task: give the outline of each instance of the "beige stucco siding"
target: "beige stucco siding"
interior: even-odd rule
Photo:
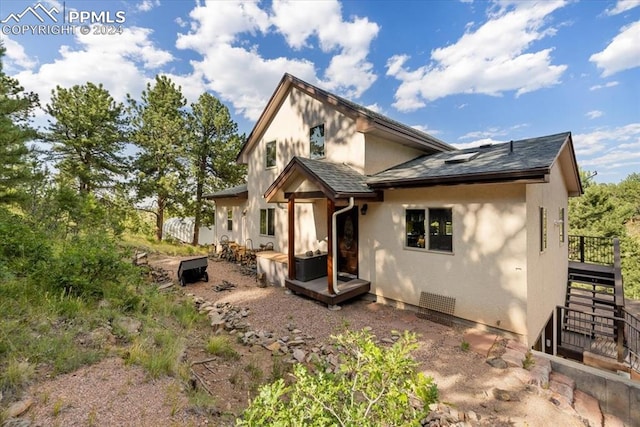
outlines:
[[[268,204],[263,197],[264,193],[294,156],[309,157],[310,152],[309,137],[310,127],[325,123],[325,152],[327,160],[338,163],[345,163],[360,171],[364,171],[364,136],[356,131],[356,124],[354,120],[293,88],[284,100],[259,142],[252,151],[248,153],[248,167],[247,236],[251,238],[255,246],[272,242],[276,251],[287,253],[288,244],[288,221],[286,204]],[[296,203],[296,253],[318,249],[327,251],[326,203],[323,199],[312,203]],[[260,235],[260,209],[275,208],[275,237]],[[266,144],[271,141],[276,141],[276,167],[266,168]],[[306,190],[300,187],[299,191]]]
[[[421,291],[448,296],[456,299],[455,316],[526,335],[527,294],[526,273],[527,231],[525,193],[524,185],[502,184],[426,188],[385,191],[383,203],[371,203],[366,216],[360,216],[360,276],[372,282],[372,292],[380,296],[413,305],[418,305]],[[405,210],[416,208],[437,208],[451,207],[453,215],[453,253],[442,253],[405,247]]]
[[[216,201],[215,224],[215,231],[218,243],[223,236],[227,236],[229,240],[240,244],[244,244],[246,236],[246,217],[242,215],[246,205],[246,201],[235,199],[220,199]],[[229,210],[231,210],[233,215],[233,223],[232,230],[228,230],[227,226],[228,214]]]
[[[528,307],[527,311],[529,344],[533,345],[552,313],[556,305],[564,305],[568,265],[568,244],[566,240],[567,227],[565,227],[565,242],[561,242],[560,235],[562,228],[559,222],[559,212],[561,208],[565,208],[565,222],[568,218],[567,195],[567,189],[560,166],[556,164],[551,170],[549,182],[542,184],[528,184],[527,189],[527,233],[529,237],[527,247],[529,263],[527,282],[528,282]],[[547,247],[544,251],[540,252],[540,207],[545,207],[547,211]]]
[[[367,135],[365,145],[365,167],[364,174],[371,175],[413,159],[424,154],[424,152],[408,147],[396,143],[392,143],[374,135]]]

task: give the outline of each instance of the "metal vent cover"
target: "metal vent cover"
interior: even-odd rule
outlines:
[[[454,315],[455,307],[455,298],[426,292],[421,292],[419,304],[419,310],[416,316],[432,321],[449,326],[452,326],[452,316]]]

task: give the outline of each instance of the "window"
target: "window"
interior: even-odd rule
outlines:
[[[559,239],[561,243],[565,243],[565,208],[560,208],[559,211]]]
[[[406,246],[416,248],[425,248],[428,243],[428,250],[445,251],[452,252],[452,209],[446,208],[436,208],[432,209],[428,209],[428,222],[426,221],[427,217],[427,210],[423,209],[406,209]],[[426,232],[426,224],[428,224],[428,235]]]
[[[310,130],[310,158],[314,159],[325,158],[325,153],[324,124],[323,124],[312,127]]]
[[[267,209],[260,209],[260,235],[275,236],[275,208],[269,208]]]
[[[539,207],[540,225],[540,252],[544,252],[547,247],[547,210],[543,207]]]
[[[446,209],[441,208],[437,209],[429,209],[429,249],[434,250],[445,251],[452,252],[452,209]]]
[[[268,168],[275,167],[276,165],[276,141],[271,141],[266,144],[266,167]]]
[[[227,213],[227,229],[228,231],[232,231],[233,229],[233,213],[232,208],[228,208]]]
[[[425,209],[408,209],[406,212],[406,247],[425,248]]]

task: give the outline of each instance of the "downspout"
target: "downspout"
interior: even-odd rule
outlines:
[[[337,244],[337,216],[342,213],[346,212],[350,210],[354,207],[354,198],[350,196],[348,206],[333,213],[332,218],[332,252],[333,262],[332,271],[333,285],[334,283],[333,289],[336,295],[339,294],[337,283],[337,258],[337,251],[338,253]]]

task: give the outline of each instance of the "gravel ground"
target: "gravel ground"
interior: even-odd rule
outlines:
[[[463,350],[461,346],[466,329],[461,326],[448,327],[419,318],[412,312],[399,310],[364,299],[344,304],[341,310],[331,312],[326,306],[303,297],[287,294],[283,288],[270,287],[258,288],[254,277],[243,274],[237,266],[224,262],[209,261],[209,282],[189,283],[183,292],[214,302],[228,302],[238,307],[250,309],[247,320],[253,329],[272,331],[277,337],[289,334],[292,326],[311,336],[318,344],[345,328],[356,330],[369,326],[378,338],[390,337],[393,330],[416,332],[419,338],[419,348],[414,355],[424,373],[433,377],[438,385],[441,401],[461,411],[473,411],[481,416],[481,425],[546,426],[584,426],[576,416],[557,407],[549,401],[548,391],[526,387],[511,370],[494,369],[485,363],[485,356]],[[23,417],[37,426],[73,426],[77,425],[118,426],[203,425],[229,425],[233,417],[208,419],[190,408],[178,381],[169,377],[153,381],[148,380],[140,368],[124,366],[120,359],[108,359],[100,363],[32,386],[28,392],[35,403]],[[247,390],[211,377],[208,382],[220,402],[220,410],[238,415],[247,401]],[[149,262],[169,270],[174,278],[180,259],[175,257],[157,257]],[[249,347],[242,357],[270,357],[268,349]],[[234,290],[217,292],[213,288],[224,279],[236,285]],[[509,391],[510,401],[498,401],[491,392],[496,388]],[[193,361],[205,356],[202,349],[188,348],[187,359]],[[226,368],[220,367],[219,376]]]

